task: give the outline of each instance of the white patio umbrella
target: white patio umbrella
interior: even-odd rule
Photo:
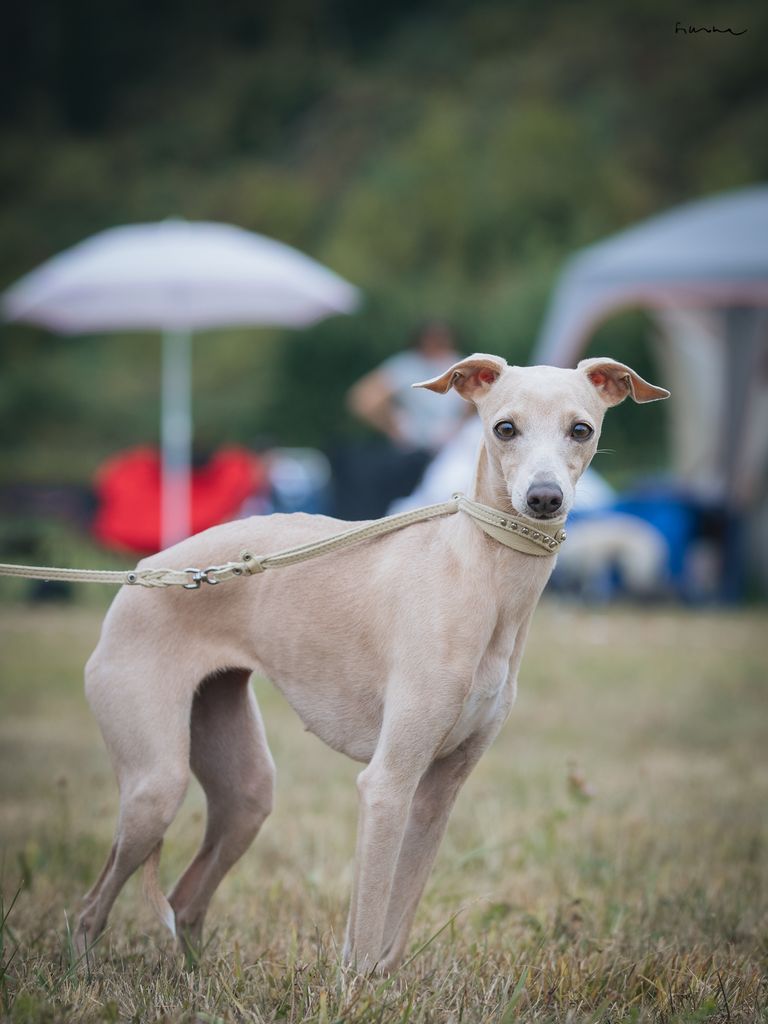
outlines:
[[[8,289],[1,299],[5,319],[41,325],[63,334],[82,334],[124,330],[158,330],[163,332],[161,436],[162,457],[162,542],[164,547],[188,535],[190,526],[190,470],[192,438],[190,340],[192,331],[233,325],[306,326],[332,315],[352,312],[360,302],[358,290],[328,269],[289,246],[230,225],[169,219],[161,222],[117,227],[100,233],[48,260]]]

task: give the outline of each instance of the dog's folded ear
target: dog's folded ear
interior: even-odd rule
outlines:
[[[476,402],[486,394],[508,366],[503,358],[482,353],[476,353],[471,356],[455,364],[438,377],[419,383],[414,383],[411,387],[424,388],[442,394],[447,393],[452,387],[467,401]]]
[[[610,358],[599,357],[582,360],[578,364],[577,369],[585,373],[607,406],[617,405],[629,395],[636,403],[644,403],[668,398],[671,394],[667,390],[650,384],[629,367]]]

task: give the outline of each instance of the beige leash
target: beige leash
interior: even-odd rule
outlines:
[[[136,569],[128,571],[89,570],[4,564],[0,563],[0,575],[36,579],[158,587],[179,586],[191,590],[199,589],[203,582],[216,585],[235,577],[246,576],[308,560],[423,521],[462,511],[469,515],[486,533],[504,545],[527,554],[541,556],[555,554],[567,536],[560,523],[542,523],[520,516],[503,513],[486,505],[473,501],[462,494],[455,494],[449,502],[441,503],[386,517],[323,539],[267,555],[260,556],[246,550],[241,553],[240,560],[210,566],[204,569],[191,568],[179,569]]]

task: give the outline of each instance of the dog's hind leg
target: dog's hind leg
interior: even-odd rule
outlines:
[[[200,848],[172,891],[169,900],[175,914],[181,948],[199,950],[204,919],[211,897],[224,876],[250,845],[272,808],[275,771],[258,706],[249,683],[249,671],[230,670],[207,678],[195,696],[192,711],[190,763],[205,792],[207,800],[207,822],[205,835]]]
[[[103,929],[114,901],[130,875],[151,857],[150,868],[156,872],[156,861],[163,836],[183,800],[189,777],[189,721],[191,697],[176,689],[174,701],[161,698],[159,687],[138,685],[136,668],[130,673],[89,666],[86,686],[89,700],[99,723],[115,770],[120,791],[120,808],[114,843],[100,877],[82,902],[74,939],[80,951],[95,940]],[[153,901],[168,927],[175,931],[172,912],[161,896]]]

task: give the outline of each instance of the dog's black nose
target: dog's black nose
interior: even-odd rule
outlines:
[[[532,513],[538,516],[553,514],[561,507],[563,499],[563,493],[560,487],[554,482],[545,482],[532,485],[528,491],[526,500],[528,507]]]

